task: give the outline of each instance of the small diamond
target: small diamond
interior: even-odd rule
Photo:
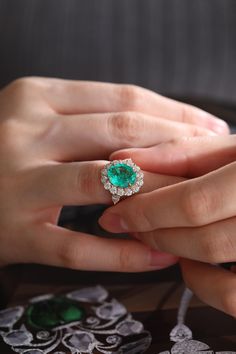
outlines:
[[[139,172],[140,171],[140,167],[136,165],[135,166],[134,164],[133,169],[135,172]]]
[[[104,188],[107,190],[109,190],[111,187],[111,183],[109,182],[107,182],[104,184]]]
[[[101,173],[103,176],[107,176],[107,170],[108,169],[104,168]]]
[[[116,160],[112,161],[110,165],[116,165],[120,163],[119,160]]]
[[[101,181],[102,183],[106,183],[108,179],[106,176],[102,176]]]
[[[110,191],[112,194],[116,194],[117,192],[117,188],[114,186],[113,185],[110,189]]]
[[[123,161],[121,161],[129,166],[133,166],[134,165],[131,159],[127,159]]]
[[[137,177],[138,179],[142,179],[144,176],[145,175],[141,172],[139,172],[138,174],[137,172]]]
[[[118,195],[112,195],[112,200],[114,204],[117,204],[119,202],[120,198]]]
[[[117,195],[122,196],[125,194],[124,190],[121,188],[117,188]]]
[[[125,195],[127,196],[131,196],[133,193],[131,189],[130,188],[126,188],[125,191]]]
[[[142,179],[140,180],[139,180],[136,182],[138,186],[140,186],[141,187],[144,183]]]
[[[132,186],[131,188],[134,193],[137,193],[139,190],[141,188],[137,185]]]

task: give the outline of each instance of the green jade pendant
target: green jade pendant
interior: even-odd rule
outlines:
[[[143,174],[138,166],[130,159],[125,160],[119,160],[113,161],[104,167],[101,173],[101,181],[103,184],[105,189],[109,191],[112,195],[112,200],[115,205],[120,199],[122,197],[130,196],[138,192],[143,184]]]

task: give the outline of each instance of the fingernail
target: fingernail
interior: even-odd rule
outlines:
[[[219,135],[220,133],[220,135],[224,134],[228,134],[229,133],[229,129],[228,125],[224,120],[220,119],[208,114],[209,118],[208,117],[210,125],[209,126],[213,131]]]
[[[177,257],[173,255],[157,251],[152,250],[150,253],[151,254],[150,259],[150,265],[156,268],[160,268],[160,269],[174,264],[178,261],[178,257]]]
[[[216,118],[215,117],[215,122],[213,123],[212,128],[216,133],[221,134],[228,134],[229,132],[229,128],[227,124],[227,123],[220,119]]]
[[[229,133],[229,128],[227,123],[223,120],[209,113],[202,110],[198,110],[198,115],[200,119],[206,122],[209,128],[219,135],[220,133],[220,135]]]
[[[100,218],[98,222],[103,228],[111,232],[118,233],[126,232],[129,230],[128,226],[125,221],[119,215],[112,213],[104,213]]]

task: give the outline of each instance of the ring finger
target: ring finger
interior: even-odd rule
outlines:
[[[25,172],[24,181],[27,181],[21,189],[24,196],[23,200],[27,200],[27,203],[32,206],[43,207],[49,207],[65,205],[107,204],[111,202],[111,193],[105,190],[101,182],[101,170],[109,161],[90,161],[86,162],[58,163],[53,163]],[[143,193],[168,185],[176,183],[183,180],[183,177],[166,176],[148,172],[144,172],[144,184],[140,191]]]

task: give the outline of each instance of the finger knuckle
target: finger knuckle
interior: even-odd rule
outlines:
[[[185,103],[183,104],[181,104],[181,108],[180,119],[182,123],[190,123],[193,119],[193,118],[196,114],[196,109],[195,107]]]
[[[224,312],[228,313],[229,314],[234,317],[236,317],[236,290],[235,285],[234,287],[232,283],[232,288],[227,291],[224,292],[220,300],[221,306]]]
[[[123,113],[119,113],[114,115],[110,117],[110,121],[108,123],[109,127],[108,129],[111,137],[116,139],[120,142],[121,141],[124,147],[130,147],[139,143],[140,131],[144,130],[144,121],[139,113],[129,112],[125,112]]]
[[[35,77],[24,77],[16,80],[11,83],[6,89],[6,93],[10,95],[12,103],[13,101],[14,103],[15,104],[11,107],[10,112],[18,115],[18,111],[19,112],[21,108],[30,107],[26,104],[28,104],[30,100],[34,100],[39,98],[42,94],[45,87],[44,82],[45,84],[45,80],[43,78]]]
[[[23,77],[13,81],[9,86],[13,93],[17,94],[18,96],[20,93],[21,97],[27,96],[31,91],[32,93],[32,89],[38,88],[41,81],[41,79],[37,77]]]
[[[92,195],[96,195],[97,193],[98,184],[94,182],[98,180],[99,180],[99,173],[97,165],[92,164],[90,165],[85,164],[84,166],[77,167],[77,172],[76,170],[74,182],[75,186],[74,191],[78,191],[84,195],[90,196]]]
[[[138,266],[137,265],[133,257],[132,256],[132,252],[131,254],[130,249],[128,246],[124,245],[125,246],[122,246],[119,252],[119,256],[118,260],[119,266],[118,266],[121,271],[122,272],[131,271],[137,269]]]
[[[73,243],[75,242],[71,242],[68,240],[67,242],[63,242],[60,246],[57,251],[58,261],[59,265],[64,267],[67,268],[75,269],[79,268],[79,265],[81,261],[79,252],[78,251],[78,247]]]
[[[120,85],[119,88],[118,93],[119,91],[119,98],[121,103],[120,105],[122,108],[122,110],[138,110],[140,107],[140,103],[142,95],[143,96],[142,92],[142,88],[138,87],[139,86],[128,84],[124,84],[126,85]]]
[[[182,204],[183,212],[186,218],[189,225],[192,226],[198,226],[203,225],[208,222],[209,218],[212,213],[214,209],[210,191],[206,185],[198,183],[199,184],[190,184],[186,186],[183,192],[182,199]]]
[[[210,260],[211,263],[221,263],[226,262],[235,261],[235,257],[236,251],[235,243],[230,232],[228,232],[226,228],[223,226],[217,228],[217,230],[214,229],[212,233],[211,242],[215,245],[211,247],[213,248],[214,254],[211,261],[211,258]]]
[[[12,118],[10,119],[11,118],[4,120],[0,123],[0,151],[3,156],[8,153],[10,154],[10,152],[18,151],[18,142],[21,141],[21,135],[20,137],[18,133],[17,135],[17,130],[18,126],[16,120]],[[10,156],[9,154],[8,157]]]
[[[217,263],[222,256],[220,253],[221,253],[221,249],[219,247],[219,242],[217,239],[217,235],[209,232],[207,234],[206,233],[202,239],[201,237],[200,243],[201,241],[200,247],[200,251],[203,256],[204,259],[202,260],[212,263]]]

